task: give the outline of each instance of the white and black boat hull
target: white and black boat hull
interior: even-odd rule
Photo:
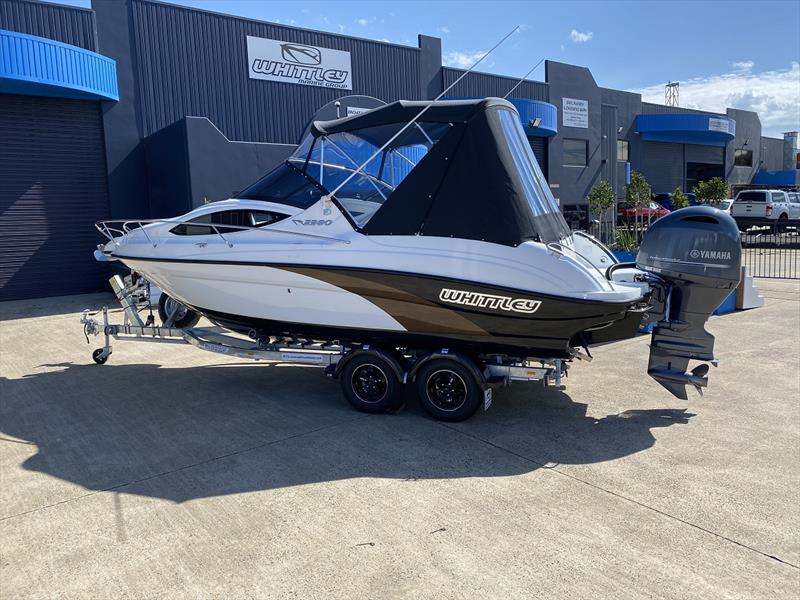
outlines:
[[[635,336],[643,314],[632,302],[609,302],[558,297],[511,288],[487,285],[453,278],[352,267],[266,263],[138,259],[129,257],[122,260],[175,298],[229,329],[261,335],[289,335],[317,339],[383,343],[393,346],[427,345],[480,347],[482,352],[517,352],[531,356],[565,354],[571,346]]]

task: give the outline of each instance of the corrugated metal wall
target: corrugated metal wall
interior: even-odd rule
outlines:
[[[95,32],[95,15],[93,11],[69,6],[65,6],[22,0],[1,0],[0,5],[0,29],[4,29],[44,37],[93,51],[97,51],[97,40]]]
[[[132,2],[138,86],[138,93],[142,114],[142,135],[147,136],[188,115],[208,117],[229,139],[246,141],[296,143],[306,123],[318,108],[338,97],[351,94],[376,96],[383,100],[418,99],[420,92],[419,65],[419,49],[298,29],[235,17],[146,1]],[[350,51],[353,71],[353,91],[248,79],[246,40],[248,35]]]
[[[449,92],[448,96],[454,97],[473,96],[486,97],[490,96],[503,98],[518,83],[519,79],[478,72],[473,72],[468,75]],[[513,97],[545,101],[549,101],[548,84],[541,82],[526,80],[517,87],[512,94]],[[445,67],[442,69],[443,89],[450,85],[463,74],[464,70]]]
[[[601,108],[601,156],[602,160],[601,179],[608,181],[617,193],[619,185],[616,179],[617,139],[617,107],[603,104]]]
[[[642,102],[641,107],[643,114],[673,114],[678,113],[695,114],[705,114],[715,116],[726,116],[725,114],[719,113],[714,113],[679,107],[666,106],[664,105]]]
[[[0,300],[48,296],[95,291],[103,287],[105,269],[93,259],[92,252],[101,238],[93,226],[94,222],[108,217],[108,203],[100,106],[97,102],[0,94],[0,256]]]

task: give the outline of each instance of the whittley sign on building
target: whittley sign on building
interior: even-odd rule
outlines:
[[[352,90],[352,74],[350,52],[285,42],[276,40],[247,36],[249,78],[349,90]]]

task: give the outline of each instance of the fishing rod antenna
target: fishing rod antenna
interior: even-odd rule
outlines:
[[[543,58],[538,62],[511,88],[502,98],[505,99],[524,82],[527,78],[544,60]]]
[[[512,35],[520,30],[520,26],[517,25],[501,39],[488,51],[475,61],[472,66],[456,79],[433,100],[424,107],[409,121],[388,140],[354,171],[346,178],[332,191],[327,195],[327,199],[333,196],[353,178],[388,147],[412,125],[416,123],[421,116],[465,77],[471,72],[486,58]]]

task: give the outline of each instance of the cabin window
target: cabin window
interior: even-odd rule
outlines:
[[[177,235],[213,235],[217,233],[230,234],[246,231],[245,228],[266,226],[286,218],[288,215],[270,211],[244,210],[230,210],[209,213],[199,216],[185,223],[179,224],[170,231]]]
[[[321,187],[312,179],[303,174],[301,169],[289,163],[285,162],[239,194],[238,198],[273,202],[287,205],[301,209],[305,209],[311,206],[321,198],[323,191]]]
[[[570,166],[585,167],[588,163],[588,141],[584,140],[565,138],[563,141],[563,166]]]
[[[753,150],[747,149],[736,149],[734,153],[734,166],[753,167]]]

